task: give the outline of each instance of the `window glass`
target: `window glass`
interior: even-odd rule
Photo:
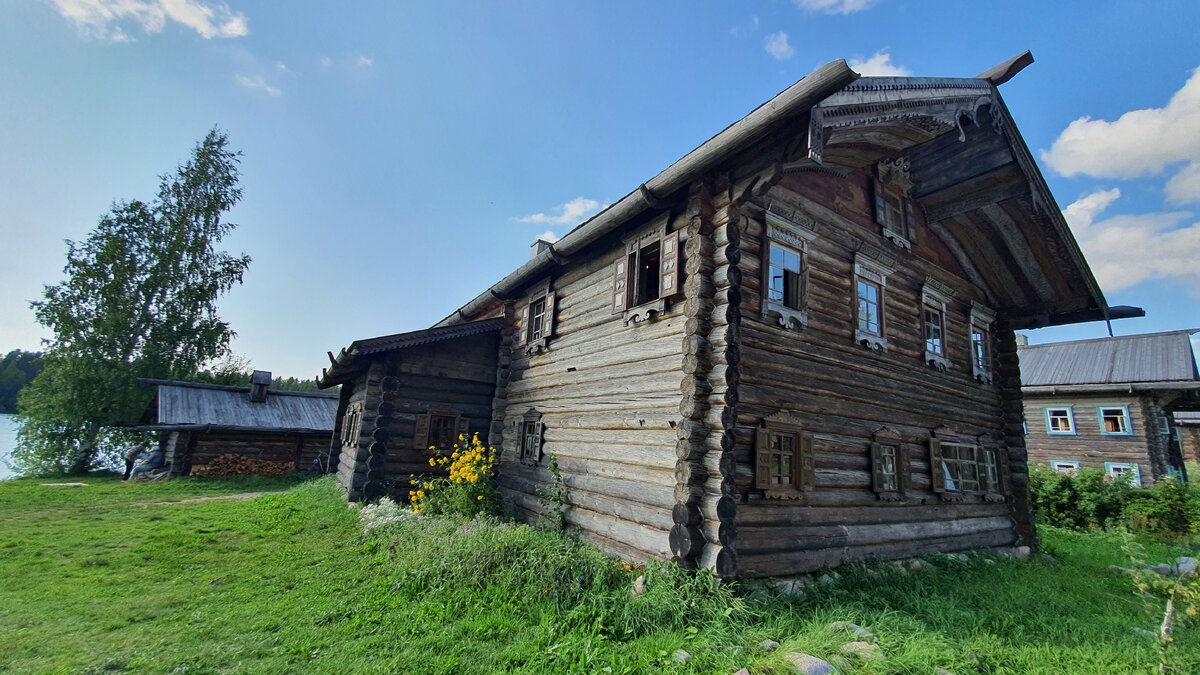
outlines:
[[[530,321],[528,340],[531,342],[542,339],[545,334],[545,318],[546,301],[544,296],[531,302],[529,309]]]
[[[880,448],[880,461],[881,465],[880,469],[882,478],[882,486],[885,491],[896,491],[898,488],[898,475],[896,461],[897,450],[896,446],[890,445],[882,445]]]
[[[772,485],[788,485],[792,484],[794,453],[794,436],[789,434],[771,434],[770,481]]]
[[[877,335],[881,334],[879,309],[880,287],[873,283],[860,278],[857,285],[858,289],[858,330]]]
[[[1050,433],[1068,434],[1074,433],[1074,427],[1072,414],[1070,408],[1046,408],[1048,428]]]
[[[1102,431],[1107,434],[1126,434],[1130,433],[1127,412],[1124,407],[1111,407],[1109,408],[1100,408],[1100,418]]]
[[[456,441],[455,434],[456,417],[443,415],[431,414],[428,442],[443,451],[449,450],[453,446]]]
[[[926,306],[924,310],[925,314],[925,325],[926,351],[938,355],[943,355],[943,323],[942,311]]]
[[[792,309],[800,309],[800,300],[799,277],[801,270],[801,259],[799,253],[773,242],[770,246],[769,263],[769,277],[768,300],[775,302],[779,302]]]
[[[1081,463],[1077,461],[1053,460],[1050,464],[1053,471],[1058,474],[1069,475],[1073,475],[1077,474]]]

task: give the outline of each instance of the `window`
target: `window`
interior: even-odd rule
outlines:
[[[986,501],[1003,501],[1006,485],[1006,463],[1003,446],[997,441],[990,441],[990,445],[982,445],[978,442],[968,442],[942,439],[935,436],[930,438],[930,457],[931,479],[933,491],[940,494],[944,501],[961,501],[965,494],[982,494]]]
[[[1127,406],[1111,406],[1109,407],[1098,407],[1097,412],[1100,424],[1100,430],[1103,435],[1133,435]]]
[[[415,421],[415,430],[413,440],[413,449],[420,451],[427,450],[432,446],[444,452],[450,450],[458,441],[460,436],[465,437],[469,434],[469,420],[458,411],[450,409],[438,409],[425,414],[417,415]]]
[[[897,501],[903,498],[903,493],[911,488],[908,458],[901,445],[901,438],[899,434],[885,427],[874,434],[871,450],[873,481],[873,489],[882,501]]]
[[[547,280],[534,287],[527,297],[527,302],[521,311],[515,344],[527,354],[534,354],[547,349],[554,332],[556,305],[556,294],[552,289],[552,282]]]
[[[877,177],[874,183],[875,211],[875,219],[881,228],[881,233],[890,243],[907,250],[911,250],[911,241],[915,239],[916,231],[916,208],[909,194],[913,185],[909,175],[909,163],[905,158],[884,159],[877,164]]]
[[[536,465],[541,461],[544,427],[541,413],[531,407],[525,414],[521,421],[520,446],[520,463],[528,465]]]
[[[1068,460],[1052,460],[1049,465],[1054,473],[1062,475],[1077,475],[1080,468],[1080,462]]]
[[[349,404],[343,419],[340,438],[342,446],[354,446],[358,444],[361,429],[363,406],[363,401],[357,401]]]
[[[887,351],[887,341],[885,337],[886,319],[884,311],[887,277],[893,270],[860,255],[856,255],[854,270],[854,286],[856,290],[855,309],[855,341],[866,348],[881,351]]]
[[[972,376],[982,382],[993,382],[993,372],[992,337],[991,328],[996,316],[994,311],[977,303],[972,303],[970,318],[970,329],[972,364]]]
[[[815,237],[816,223],[794,210],[773,202],[769,207],[766,215],[767,225],[763,242],[766,260],[764,266],[762,313],[764,317],[776,317],[780,326],[787,328],[807,326],[808,265],[807,260],[808,245]]]
[[[785,413],[780,413],[763,419],[761,425],[756,431],[756,488],[764,491],[764,497],[773,498],[796,499],[802,497],[802,493],[813,490],[815,479],[813,451],[811,435],[803,432],[799,419]]]
[[[925,343],[924,360],[928,366],[943,371],[949,370],[950,362],[946,356],[945,331],[945,321],[947,304],[954,293],[953,289],[933,279],[928,279],[922,290],[922,310],[923,335]]]
[[[1118,463],[1106,462],[1104,466],[1106,474],[1116,480],[1122,479],[1129,480],[1131,484],[1136,487],[1141,487],[1140,468],[1138,464],[1134,463]]]
[[[1168,417],[1164,413],[1158,413],[1157,420],[1158,430],[1163,441],[1170,440],[1171,434],[1171,430]]]
[[[664,214],[649,231],[627,241],[625,254],[613,263],[612,314],[625,314],[625,324],[642,321],[666,312],[665,299],[681,292],[680,279],[681,256],[679,231],[666,232],[668,214]]]
[[[1076,433],[1072,408],[1068,407],[1061,407],[1059,408],[1045,408],[1045,412],[1047,423],[1047,429],[1049,434],[1065,435],[1073,435]]]

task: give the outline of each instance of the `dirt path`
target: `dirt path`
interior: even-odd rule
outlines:
[[[258,491],[228,495],[224,495],[192,498],[175,501],[133,503],[128,506],[143,509],[153,506],[165,506],[198,503],[214,501],[234,501],[249,500],[270,494],[278,494],[283,493],[280,491]]]

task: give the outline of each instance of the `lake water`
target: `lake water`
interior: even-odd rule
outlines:
[[[17,425],[16,424],[16,417],[12,415],[4,415],[0,414],[0,480],[12,477],[13,473],[7,463],[15,446]]]

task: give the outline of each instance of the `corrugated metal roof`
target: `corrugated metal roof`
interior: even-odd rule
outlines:
[[[1197,330],[1178,331],[1026,346],[1019,348],[1022,385],[1026,387],[1095,384],[1118,384],[1148,382],[1194,381],[1199,379],[1190,339]]]
[[[263,431],[278,430],[304,430],[332,432],[338,404],[337,398],[327,395],[271,391],[263,403],[251,402],[248,388],[161,381],[157,383],[157,399],[158,425],[210,425],[216,428],[255,428]]]

